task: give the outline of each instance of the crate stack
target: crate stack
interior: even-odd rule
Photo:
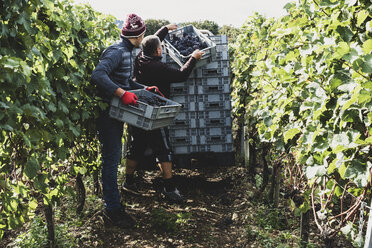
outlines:
[[[175,155],[175,162],[178,167],[189,167],[192,160],[195,159],[201,161],[205,160],[212,165],[220,166],[233,165],[234,160],[232,130],[230,76],[227,36],[221,35],[217,36],[209,36],[208,38],[216,44],[216,52],[212,61],[204,65],[195,68],[186,82],[176,83],[171,83],[171,95],[170,99],[183,105],[183,107],[170,127],[169,126],[171,144]],[[163,53],[163,62],[175,67],[180,68],[169,55]]]

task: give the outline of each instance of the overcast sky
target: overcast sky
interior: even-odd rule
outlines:
[[[185,1],[167,0],[140,0],[136,1],[102,0],[73,0],[77,3],[88,3],[96,10],[106,14],[111,14],[120,20],[124,20],[126,15],[130,13],[135,13],[144,19],[154,18],[155,19],[164,19],[174,23],[178,23],[192,21],[197,21],[210,20],[219,24],[219,26],[226,25],[232,25],[239,28],[249,16],[256,12],[260,13],[269,17],[278,17],[287,13],[282,7],[292,0],[229,0],[225,1],[207,0],[189,0]]]

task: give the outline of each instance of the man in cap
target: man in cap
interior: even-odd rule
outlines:
[[[137,96],[127,90],[141,89],[148,88],[143,85],[136,82],[132,79],[133,65],[134,59],[132,55],[132,51],[134,47],[139,47],[146,31],[146,25],[140,17],[134,14],[128,14],[121,32],[121,40],[110,46],[102,53],[98,64],[92,74],[91,80],[97,87],[99,96],[103,99],[103,101],[109,104],[113,96],[119,96],[124,104],[136,104]],[[99,116],[97,121],[98,135],[101,146],[102,158],[102,177],[103,193],[105,204],[105,214],[111,220],[114,225],[124,228],[133,227],[134,221],[125,211],[124,207],[120,202],[120,198],[117,183],[118,164],[120,164],[122,148],[123,122],[114,119],[109,117],[109,108],[100,111]]]

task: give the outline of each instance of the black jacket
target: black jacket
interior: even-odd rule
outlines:
[[[179,69],[174,68],[162,62],[161,61],[161,57],[151,56],[145,56],[141,50],[135,59],[134,72],[134,76],[136,81],[142,84],[149,86],[157,86],[162,93],[168,98],[170,94],[170,83],[177,82],[181,82],[186,81],[196,64],[196,59],[192,57]],[[162,42],[168,33],[168,29],[164,26],[155,33]]]

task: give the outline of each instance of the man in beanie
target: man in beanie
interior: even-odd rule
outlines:
[[[165,97],[169,98],[170,90],[170,83],[186,81],[195,66],[197,60],[203,56],[203,51],[195,50],[188,61],[179,69],[171,67],[166,64],[161,62],[162,50],[161,42],[171,30],[177,29],[177,24],[168,24],[157,31],[155,35],[151,35],[144,38],[142,42],[142,49],[136,58],[134,68],[134,75],[136,80],[141,83],[147,85],[153,84],[152,88],[156,90],[164,93]],[[151,148],[159,163],[163,174],[164,188],[162,192],[166,199],[173,202],[180,203],[184,202],[183,198],[176,187],[176,184],[172,174],[172,151],[169,144],[168,128],[163,128],[147,131],[131,126],[129,126],[129,147],[126,158],[126,180],[123,185],[123,188],[128,191],[138,191],[134,182],[134,172],[138,162],[145,152],[146,144]]]
[[[134,14],[129,14],[121,31],[121,40],[110,46],[102,53],[98,64],[92,74],[92,82],[96,84],[98,89],[99,95],[104,101],[109,104],[113,96],[119,96],[124,104],[136,104],[137,96],[127,90],[147,88],[145,86],[136,82],[132,79],[132,75],[134,58],[132,56],[132,51],[134,47],[139,47],[144,36],[146,28],[145,24],[141,18]],[[118,166],[121,159],[123,127],[123,122],[113,119],[109,117],[109,107],[100,111],[99,116],[97,121],[98,135],[101,145],[102,157],[102,176],[103,192],[105,204],[105,215],[112,221],[114,225],[124,228],[132,227],[135,221],[126,213],[123,205],[121,205],[117,183],[117,178]]]

